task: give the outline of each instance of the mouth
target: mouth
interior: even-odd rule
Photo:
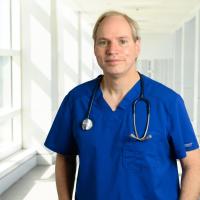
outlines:
[[[107,63],[115,63],[122,62],[122,60],[118,59],[108,59],[104,61]]]

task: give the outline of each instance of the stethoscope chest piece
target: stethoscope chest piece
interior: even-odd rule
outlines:
[[[83,120],[82,125],[82,130],[89,130],[93,127],[93,123],[91,119],[87,118]]]

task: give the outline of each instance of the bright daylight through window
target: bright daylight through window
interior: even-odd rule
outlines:
[[[1,0],[0,3],[0,160],[1,160],[17,150],[21,148],[21,80],[20,73],[21,75],[20,52],[20,0]]]

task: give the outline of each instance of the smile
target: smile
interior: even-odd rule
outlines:
[[[108,59],[110,60],[105,60],[106,63],[113,63],[122,62],[122,60],[114,59]]]

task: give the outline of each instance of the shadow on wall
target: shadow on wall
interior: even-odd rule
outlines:
[[[79,39],[79,15],[75,12],[71,11],[66,5],[61,5],[63,2],[58,5],[58,17],[57,26],[58,30],[53,30],[52,19],[54,17],[51,12],[52,10],[50,1],[41,2],[37,0],[30,0],[25,2],[27,8],[26,15],[27,15],[26,22],[27,28],[26,41],[26,47],[23,74],[24,72],[23,83],[23,88],[25,96],[23,96],[23,119],[24,145],[25,148],[35,146],[40,153],[43,152],[43,144],[52,122],[52,113],[57,111],[58,99],[58,95],[64,96],[71,88],[78,84],[80,73],[80,65],[79,61],[80,47],[78,37]],[[52,50],[53,46],[53,34],[55,34],[58,33],[57,38],[58,45],[54,45],[59,48]],[[53,58],[56,59],[57,66],[53,66]],[[90,70],[85,67],[87,74]],[[54,70],[58,71],[58,74],[54,74]],[[54,93],[59,94],[55,97]],[[57,55],[53,55],[56,51]]]

